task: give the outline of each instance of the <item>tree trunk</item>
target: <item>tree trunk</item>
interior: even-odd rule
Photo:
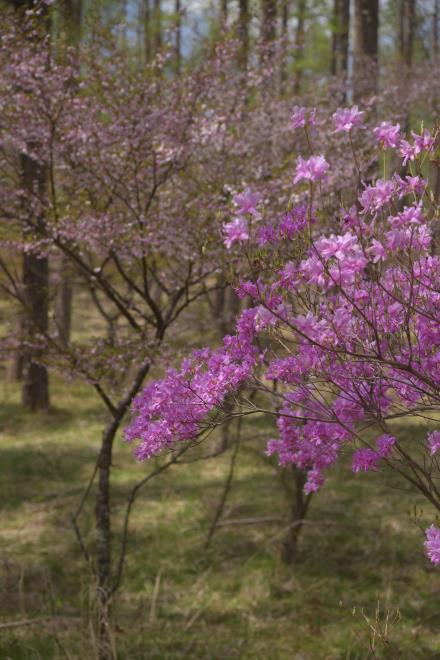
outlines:
[[[221,27],[225,27],[227,25],[228,15],[228,0],[221,0],[220,5],[220,21]]]
[[[433,57],[437,58],[439,50],[438,51],[439,35],[439,26],[440,4],[440,0],[434,0],[433,20],[432,25],[432,49]]]
[[[161,0],[154,0],[154,54],[157,55],[161,51],[162,47],[162,27],[161,4]]]
[[[276,0],[262,0],[262,13],[261,34],[263,45],[263,59],[271,59],[275,53],[274,44],[276,37],[277,6]]]
[[[81,39],[81,34],[83,10],[82,0],[64,0],[63,7],[64,20],[66,28],[68,42],[72,45],[79,46]]]
[[[41,347],[37,348],[27,341],[31,339],[41,342],[37,335],[46,333],[48,328],[48,305],[49,277],[48,258],[31,252],[23,254],[22,267],[23,286],[22,291],[24,307],[23,315],[20,321],[21,346],[16,365],[17,373],[22,377],[22,404],[30,410],[47,410],[49,406],[49,382],[47,369],[40,362],[42,352]],[[30,209],[40,207],[31,218],[31,224],[44,226],[44,215],[41,204],[46,194],[47,166],[28,154],[38,151],[38,143],[28,141],[26,153],[20,155],[21,178],[23,190],[27,193],[25,203],[30,214],[35,212]],[[34,12],[37,6],[36,0],[10,0],[10,4],[18,14],[31,10],[35,13],[39,30],[32,29],[23,21],[23,27],[27,38],[34,41],[49,34],[51,30],[51,12],[46,4],[38,5],[38,12]]]
[[[280,66],[281,91],[284,91],[287,78],[287,69],[288,43],[288,27],[290,4],[290,0],[283,0],[281,10],[281,28],[283,55]]]
[[[303,74],[303,63],[305,40],[305,24],[306,4],[306,0],[299,0],[297,12],[297,26],[295,40],[295,64],[294,93],[299,94],[300,93]]]
[[[227,285],[223,276],[220,275],[217,280],[219,288],[217,290],[213,308],[213,318],[218,327],[221,337],[233,333],[237,316],[240,310],[241,304],[240,298],[235,294],[231,286]]]
[[[55,318],[61,342],[64,347],[68,346],[70,339],[73,292],[71,281],[71,272],[67,259],[63,253],[60,258],[59,275],[59,284],[57,290],[55,305]],[[81,37],[83,8],[82,0],[64,0],[62,7],[63,11],[63,19],[66,31],[66,39],[69,46],[79,49],[81,41]]]
[[[40,363],[43,350],[41,346],[35,348],[32,343],[40,344],[48,330],[48,302],[49,278],[48,257],[31,252],[24,252],[22,265],[23,269],[23,295],[24,309],[23,324],[24,328],[23,365],[22,400],[24,406],[33,411],[38,410],[47,410],[49,406],[49,382],[47,368]],[[22,153],[21,158],[21,174],[23,187],[27,194],[26,204],[37,209],[34,213],[37,217],[32,217],[31,224],[41,228],[44,224],[42,205],[46,190],[47,166],[28,154],[39,149],[36,143],[28,143],[28,153]]]
[[[354,100],[359,101],[362,97],[377,95],[378,39],[379,11],[378,0],[355,0],[354,30],[355,34],[354,38],[353,83]]]
[[[143,9],[144,36],[144,46],[145,62],[148,64],[151,60],[152,53],[151,50],[151,33],[150,18],[151,20],[150,11],[150,5],[149,0],[144,0]]]
[[[181,4],[180,0],[175,0],[175,69],[178,76],[181,68]]]
[[[304,493],[304,487],[306,480],[306,476],[305,472],[293,466],[292,471],[294,486],[293,498],[292,501],[290,526],[283,542],[282,554],[282,558],[285,563],[292,564],[297,560],[298,554],[298,541],[303,524],[303,520],[305,519],[311,496]]]
[[[415,0],[399,0],[398,8],[399,12],[399,31],[398,38],[400,59],[408,68],[412,66],[414,29],[415,17]]]
[[[95,511],[96,527],[96,560],[97,576],[98,652],[100,660],[113,660],[114,656],[110,626],[111,570],[111,544],[110,477],[112,458],[113,443],[119,424],[113,420],[104,431],[98,462],[98,482]]]
[[[116,656],[114,648],[110,625],[111,607],[111,600],[119,585],[121,576],[116,570],[116,576],[112,568],[111,536],[111,513],[110,482],[114,441],[120,425],[134,398],[138,393],[150,368],[150,363],[146,362],[140,368],[129,391],[122,401],[112,411],[112,418],[103,432],[101,446],[98,458],[98,481],[95,505],[96,559],[97,591],[96,591],[98,647],[99,660],[113,660]],[[157,335],[159,342],[163,340],[164,332],[163,328]],[[123,563],[124,556],[119,560]]]
[[[350,0],[334,0],[333,9],[333,23],[331,71],[332,75],[346,77],[348,66],[349,38],[350,4]]]
[[[239,0],[239,13],[237,29],[237,35],[240,43],[239,52],[239,67],[244,70],[247,68],[249,52],[249,9],[248,0]]]

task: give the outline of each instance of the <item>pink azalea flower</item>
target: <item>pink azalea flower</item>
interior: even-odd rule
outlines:
[[[381,145],[385,148],[396,148],[400,142],[400,124],[392,125],[391,122],[385,122],[380,123],[380,126],[376,127],[373,131],[377,139]]]
[[[424,151],[430,151],[434,143],[434,139],[428,129],[424,129],[423,133],[420,135],[416,134],[413,130],[411,133],[414,140],[414,146],[415,154],[417,155]]]
[[[350,108],[338,108],[336,112],[332,116],[335,127],[335,133],[340,132],[350,132],[354,128],[358,128],[362,126],[364,112],[359,110],[357,105]]]
[[[301,157],[298,157],[295,175],[293,182],[295,184],[303,180],[314,182],[323,178],[329,169],[329,165],[322,154],[318,156],[313,156],[306,160]]]
[[[233,221],[223,226],[224,233],[225,237],[224,242],[225,246],[229,249],[231,248],[234,242],[240,242],[247,241],[249,238],[248,222],[243,218],[235,218]]]
[[[253,193],[250,188],[246,188],[243,192],[234,196],[233,200],[237,208],[237,212],[239,215],[243,215],[247,213],[255,216],[260,215],[256,208],[260,201],[262,197],[260,193]]]
[[[429,433],[428,432],[427,440],[428,438],[428,443],[431,455],[431,456],[435,455],[440,448],[440,431],[433,431]]]
[[[307,125],[314,126],[316,125],[316,109],[309,109],[305,107],[298,106],[294,106],[292,115],[291,116],[291,125],[293,129],[302,128]]]
[[[425,546],[426,553],[431,562],[436,565],[440,564],[440,529],[432,525],[426,530],[426,539],[424,544]]]

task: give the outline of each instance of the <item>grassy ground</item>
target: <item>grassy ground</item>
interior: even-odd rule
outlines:
[[[229,452],[219,458],[173,467],[146,486],[135,506],[124,582],[116,606],[115,642],[120,660],[202,658],[206,660],[245,659],[282,660],[392,658],[440,658],[440,577],[423,556],[422,535],[407,513],[422,502],[404,490],[392,474],[385,486],[380,475],[355,476],[342,467],[312,502],[309,520],[300,540],[300,562],[293,568],[280,563],[280,548],[286,522],[219,527],[208,550],[203,549],[206,534],[220,498],[230,459]],[[94,658],[89,626],[92,588],[88,569],[80,555],[69,519],[92,470],[104,417],[99,403],[85,386],[54,383],[54,411],[48,416],[24,415],[18,404],[18,392],[5,385],[1,402],[0,622],[32,620],[33,624],[0,630],[0,659]],[[222,519],[273,517],[287,519],[288,503],[286,491],[273,464],[262,457],[251,426],[246,429],[247,440],[239,451],[235,477]],[[118,441],[113,474],[113,511],[115,519],[115,548],[129,486],[152,468],[134,463],[130,448]],[[93,493],[81,523],[88,542],[93,544]],[[431,511],[422,514],[428,522]],[[407,431],[417,435],[417,427]]]

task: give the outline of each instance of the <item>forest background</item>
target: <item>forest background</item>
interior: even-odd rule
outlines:
[[[139,464],[123,438],[132,402],[143,386],[185,357],[191,348],[219,344],[246,303],[234,294],[236,261],[225,246],[222,227],[234,213],[234,197],[248,187],[262,196],[273,214],[283,213],[291,197],[295,160],[307,148],[306,138],[293,130],[291,117],[294,106],[316,107],[320,123],[341,107],[358,103],[369,129],[389,119],[405,132],[439,124],[439,0],[260,0],[100,2],[77,0],[38,3],[16,0],[0,5],[0,107],[1,465],[0,658],[21,658],[436,658],[440,645],[437,572],[422,553],[423,519],[431,520],[424,503],[391,471],[361,476],[336,467],[322,490],[311,497],[303,494],[304,474],[266,455],[266,440],[276,433],[270,417],[235,418],[233,398],[226,403],[229,419],[205,440]],[[326,193],[334,208],[346,202],[355,176],[347,144],[330,129],[317,143],[336,163]],[[369,182],[382,174],[386,163],[375,155],[367,130],[354,139]],[[438,203],[440,181],[438,156],[431,159],[427,174]],[[417,420],[405,420],[399,431],[414,440],[426,433]]]

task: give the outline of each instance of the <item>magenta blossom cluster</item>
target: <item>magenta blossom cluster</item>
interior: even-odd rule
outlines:
[[[255,310],[245,310],[238,323],[236,336],[225,336],[222,348],[216,350],[204,349],[195,351],[192,356],[184,361],[180,370],[170,369],[162,380],[151,382],[135,400],[132,407],[134,415],[131,423],[124,432],[127,441],[139,440],[135,455],[140,460],[145,460],[167,448],[171,448],[176,440],[184,441],[194,439],[200,431],[201,424],[214,409],[221,407],[226,395],[236,391],[251,375],[256,363],[257,351],[252,342],[255,334]]]
[[[248,218],[253,218],[258,219],[261,217],[257,207],[261,201],[261,194],[253,192],[249,187],[243,193],[236,195],[233,199],[238,217],[223,226],[224,244],[229,250],[235,242],[246,242],[249,238],[249,231]]]
[[[303,181],[316,182],[323,178],[329,170],[329,165],[324,156],[322,154],[317,156],[312,156],[308,159],[304,159],[300,156],[297,160],[297,164],[294,178],[293,180],[294,184]]]
[[[440,262],[435,245],[437,210],[421,173],[420,162],[432,154],[438,133],[413,134],[410,145],[417,153],[416,167],[409,174],[393,173],[387,178],[365,182],[355,192],[352,206],[324,219],[331,230],[319,232],[316,228],[323,225],[325,198],[315,203],[320,194],[320,182],[331,166],[323,156],[298,157],[294,183],[309,182],[308,199],[294,207],[278,222],[252,223],[237,229],[235,241],[246,241],[246,258],[242,262],[237,293],[248,300],[248,308],[238,319],[236,336],[226,338],[222,349],[195,357],[179,372],[159,383],[158,400],[151,385],[136,403],[134,418],[127,435],[140,441],[140,454],[147,457],[176,440],[194,438],[221,408],[225,397],[245,386],[256,386],[272,403],[279,436],[268,441],[267,453],[276,454],[281,465],[294,465],[307,473],[306,492],[317,490],[324,482],[327,473],[344,451],[351,450],[353,472],[377,470],[384,464],[395,467],[435,503],[437,492],[429,461],[433,461],[440,444],[440,431],[434,430],[427,437],[422,461],[408,454],[390,423],[397,418],[440,413]],[[400,157],[401,139],[399,126],[383,122],[374,132],[383,147],[394,148]],[[237,203],[242,217],[256,218],[257,202],[249,191]],[[339,112],[337,116],[341,132],[350,132],[349,124],[360,126],[359,110],[353,108],[351,114]],[[428,552],[432,560],[437,537],[432,532]],[[257,274],[251,257],[253,249],[258,256]]]
[[[356,128],[361,128],[363,124],[363,117],[365,113],[359,110],[357,105],[350,108],[338,108],[336,112],[332,116],[333,121],[335,128],[335,133],[340,132],[349,132]]]
[[[433,525],[431,525],[426,531],[425,549],[428,556],[432,563],[436,564],[436,565],[440,564],[440,529]]]
[[[291,125],[292,129],[305,128],[308,126],[312,127],[316,125],[316,109],[311,109],[304,107],[299,106],[295,106],[292,113],[291,118]]]

